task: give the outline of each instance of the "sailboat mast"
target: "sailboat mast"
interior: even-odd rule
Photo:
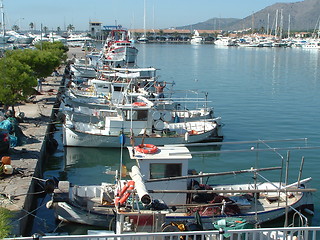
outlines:
[[[146,37],[146,0],[144,0],[144,37]]]
[[[278,34],[278,9],[276,10],[275,23],[275,38],[277,38]]]
[[[281,9],[280,12],[280,30],[279,35],[280,41],[282,39],[283,29],[283,9]]]
[[[290,38],[290,34],[291,28],[290,30],[291,26],[291,16],[289,13],[288,26],[288,38]]]
[[[266,33],[268,37],[269,35],[269,31],[270,25],[269,27],[270,23],[270,15],[268,12],[267,23],[267,33]]]

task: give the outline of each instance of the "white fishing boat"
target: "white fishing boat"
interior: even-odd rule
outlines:
[[[179,91],[179,98],[173,98],[169,97],[160,99],[155,96],[153,87],[156,76],[156,68],[134,68],[120,69],[122,68],[111,71],[103,71],[101,79],[96,79],[82,80],[74,79],[69,87],[65,92],[63,96],[60,111],[73,111],[76,113],[82,113],[91,116],[103,116],[105,109],[115,109],[118,104],[131,103],[137,101],[139,96],[150,100],[157,111],[153,116],[154,120],[159,120],[161,116],[167,122],[177,123],[195,121],[199,121],[205,119],[214,119],[213,108],[208,106],[207,94],[203,97],[199,97],[199,93],[194,91]]]
[[[70,69],[73,75],[77,78],[96,78],[97,76],[97,71],[88,58],[80,59],[75,58],[74,61],[74,63],[70,65]]]
[[[128,34],[127,30],[121,29],[116,29],[111,31],[103,47],[104,57],[104,61],[107,66],[120,67],[126,66],[129,65],[134,65],[136,62],[138,51],[138,49],[129,41]]]
[[[119,105],[114,109],[103,111],[104,119],[97,123],[73,121],[72,116],[67,115],[65,123],[63,125],[63,142],[64,146],[99,147],[120,147],[119,135],[123,137],[124,145],[130,145],[130,141],[124,141],[133,137],[136,144],[147,143],[152,143],[159,145],[182,143],[190,143],[208,141],[221,141],[222,139],[220,118],[189,122],[184,122],[174,123],[165,121],[167,116],[157,112],[153,107],[153,103],[145,99],[141,102],[135,102],[131,104]],[[156,118],[160,115],[160,119]]]
[[[165,217],[164,223],[194,223],[196,218],[202,229],[207,230],[215,228],[216,221],[227,217],[241,217],[249,223],[256,224],[271,221],[294,209],[306,209],[313,210],[312,189],[307,188],[307,184],[312,178],[300,179],[294,183],[286,185],[282,182],[273,182],[268,180],[259,173],[264,171],[281,170],[281,167],[275,167],[234,171],[218,173],[196,174],[188,175],[188,164],[192,156],[186,147],[169,146],[159,147],[155,146],[151,154],[146,150],[145,145],[134,147],[128,147],[130,158],[138,165],[133,165],[130,174],[131,179],[124,180],[126,173],[125,168],[121,168],[116,183],[104,183],[94,186],[87,185],[83,186],[71,186],[69,182],[61,182],[53,195],[53,199],[47,205],[55,210],[56,217],[61,220],[71,222],[108,227],[112,228],[115,220],[113,211],[135,215],[135,219],[127,223],[142,225],[142,221],[146,222],[146,218],[143,218],[145,211],[151,210],[155,214],[161,212]],[[229,174],[234,175],[253,174],[254,178],[248,177],[253,181],[245,183],[208,185],[199,183],[201,179]],[[139,213],[142,218],[139,220]]]

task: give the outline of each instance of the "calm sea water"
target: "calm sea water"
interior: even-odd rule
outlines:
[[[208,92],[208,97],[215,110],[215,116],[221,116],[224,124],[224,142],[262,139],[267,140],[280,140],[287,139],[308,138],[308,141],[280,142],[268,143],[271,148],[309,146],[320,146],[320,111],[319,107],[320,99],[320,73],[318,69],[320,62],[320,52],[316,50],[308,50],[289,48],[221,48],[212,45],[146,44],[137,46],[139,50],[138,65],[142,67],[153,66],[159,69],[159,80],[168,82],[168,89],[174,83],[173,89],[185,90],[187,89]],[[114,171],[118,169],[121,154],[119,150],[75,148],[65,148],[59,146],[58,151],[48,160],[45,178],[54,176],[62,180],[68,180],[75,184],[99,184],[103,181],[113,181]],[[288,150],[280,150],[276,152],[264,152],[222,153],[195,155],[191,161],[190,167],[202,172],[215,172],[245,169],[252,167],[268,167],[281,166],[282,162],[281,157],[286,161]],[[310,149],[306,150],[290,150],[289,179],[291,183],[297,180],[302,157],[305,158],[302,177],[313,177],[312,183],[309,187],[320,188],[320,182],[319,173],[320,149]],[[53,212],[42,207],[37,214],[32,232],[68,231],[74,233],[84,232],[85,228],[78,225],[57,225],[53,218]],[[230,176],[222,178],[212,178],[211,183],[228,182],[253,182],[249,175]],[[312,220],[312,225],[320,225],[320,195],[317,191],[314,195],[316,212]],[[253,143],[244,145],[223,145],[220,150],[248,149],[259,146]],[[279,172],[262,173],[273,181],[279,181]],[[191,151],[214,150],[213,146],[204,148],[192,148]],[[124,149],[123,155],[125,164],[132,165]],[[38,200],[39,206],[43,205],[49,198]],[[61,132],[56,132],[56,139],[61,141]],[[265,144],[259,144],[260,148]],[[276,224],[282,226],[282,222]]]

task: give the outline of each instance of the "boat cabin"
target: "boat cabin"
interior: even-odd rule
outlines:
[[[121,105],[117,106],[117,115],[112,117],[105,118],[105,130],[111,135],[118,135],[124,130],[126,134],[130,134],[129,130],[132,129],[133,133],[137,136],[143,134],[152,135],[152,118],[148,115],[150,115],[150,107],[146,104],[142,102],[136,102],[141,104],[141,106],[133,104],[129,104]],[[134,128],[132,128],[132,124],[134,121]]]
[[[164,146],[162,147],[158,147],[156,152],[153,154],[149,154],[141,153],[131,147],[128,147],[130,158],[138,162],[142,177],[147,190],[187,190],[188,180],[186,179],[180,179],[167,181],[163,181],[164,178],[185,176],[188,175],[188,160],[192,158],[191,154],[190,154],[188,149],[185,147]],[[157,199],[162,200],[168,205],[186,204],[186,200],[187,198],[186,193],[165,193],[167,194],[159,193],[149,193],[152,199]],[[170,153],[176,153],[173,155]]]

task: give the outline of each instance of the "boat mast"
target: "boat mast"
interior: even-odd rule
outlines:
[[[282,40],[283,26],[283,9],[281,9],[280,12],[280,28],[279,39]]]
[[[291,16],[289,13],[288,26],[288,39],[290,38],[290,34],[291,28],[290,30],[291,26]]]
[[[278,9],[276,10],[275,23],[275,40],[277,38],[278,32]]]
[[[0,5],[1,10],[1,14],[2,28],[2,33],[4,37],[5,34],[5,20],[4,15],[3,4],[3,0],[1,0]]]
[[[269,27],[270,21],[270,15],[268,12],[267,23],[267,32],[266,33],[268,37],[269,35],[269,31],[270,25]]]
[[[144,37],[146,37],[146,0],[144,0]]]

